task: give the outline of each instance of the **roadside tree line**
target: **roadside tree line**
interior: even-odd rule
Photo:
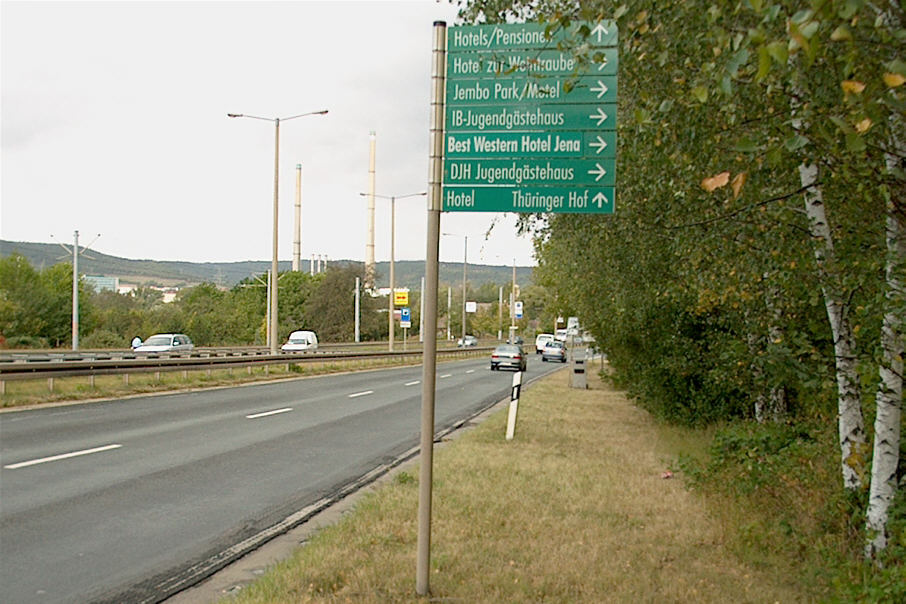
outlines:
[[[96,292],[84,282],[79,283],[80,315],[80,348],[125,348],[136,335],[144,339],[154,333],[187,333],[197,346],[231,346],[264,345],[266,338],[266,289],[264,275],[246,279],[227,291],[208,282],[181,289],[173,303],[164,303],[161,292],[149,287],[141,287],[128,294],[106,291]],[[62,263],[41,270],[33,268],[23,256],[13,255],[0,260],[0,335],[6,348],[55,348],[71,346],[72,264]],[[363,274],[362,264],[337,265],[315,276],[300,272],[284,272],[279,277],[279,333],[282,338],[297,329],[313,329],[323,342],[353,342],[355,329],[354,302],[355,279]],[[481,337],[495,337],[502,322],[505,336],[509,324],[508,295],[512,286],[484,283],[474,288],[467,282],[467,299],[483,303],[478,313],[470,313],[467,318],[468,333]],[[388,339],[387,299],[362,291],[360,299],[360,336],[362,341],[379,341]],[[446,295],[438,297],[438,312],[443,321],[450,320],[450,331],[455,339],[461,334],[462,285],[449,285],[452,295],[449,317]],[[541,317],[547,322],[544,291],[530,285],[525,291],[526,318],[518,322],[522,333],[537,322],[527,317]],[[420,291],[409,292],[413,323],[409,335],[417,337],[420,315]],[[500,286],[504,291],[504,309],[500,314],[498,304]]]
[[[901,431],[906,245],[906,21],[902,3],[855,0],[726,2],[637,0],[565,3],[554,0],[474,0],[467,3],[465,18],[492,22],[515,18],[544,20],[554,30],[577,20],[617,19],[620,33],[617,204],[614,216],[549,215],[524,217],[521,225],[535,234],[539,265],[535,278],[572,306],[606,351],[617,378],[657,415],[680,423],[705,424],[747,417],[765,423],[812,419],[837,425],[840,487],[864,502],[865,557],[879,562],[891,538],[888,513],[904,480]],[[585,66],[594,56],[594,49],[582,44],[568,49]]]

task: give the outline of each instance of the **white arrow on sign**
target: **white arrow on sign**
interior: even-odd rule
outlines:
[[[599,79],[597,82],[597,86],[592,87],[589,89],[593,92],[599,92],[597,98],[600,98],[609,91],[608,87],[602,82]]]
[[[590,142],[590,145],[596,148],[596,153],[600,153],[608,146],[606,141],[601,138],[600,136],[596,136],[597,140],[596,142]]]
[[[588,171],[588,174],[596,175],[595,182],[599,181],[601,178],[607,174],[606,170],[598,163],[596,161],[596,169]]]
[[[601,126],[608,118],[607,114],[600,108],[597,108],[597,114],[592,114],[588,116],[591,120],[592,119],[598,120],[597,126]]]
[[[608,35],[609,33],[608,29],[601,23],[598,23],[591,33],[597,36],[597,41],[600,43],[602,40],[602,35]]]
[[[608,63],[608,60],[605,54],[599,64],[598,69],[600,71],[604,70]]]
[[[604,194],[599,192],[595,195],[593,199],[593,203],[597,203],[599,209],[602,208],[604,203],[609,203],[609,201]]]

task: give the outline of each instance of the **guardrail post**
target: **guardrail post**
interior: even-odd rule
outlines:
[[[54,391],[54,379],[55,378],[52,377],[48,378],[48,388],[51,393]]]

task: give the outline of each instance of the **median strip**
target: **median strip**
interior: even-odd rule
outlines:
[[[283,408],[245,416],[248,419],[254,419],[271,416],[284,413],[289,412],[293,410],[292,408]]]
[[[3,466],[6,469],[17,469],[45,463],[57,461],[106,451],[121,448],[122,444],[111,444],[109,445],[52,456]]]
[[[367,391],[366,391],[355,393],[348,395],[348,398],[354,398],[371,394],[373,394],[374,390],[369,390]]]

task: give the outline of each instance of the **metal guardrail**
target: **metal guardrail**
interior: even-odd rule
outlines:
[[[400,358],[421,356],[422,350],[388,352],[384,351],[348,352],[305,352],[270,354],[266,351],[239,353],[234,349],[214,353],[209,350],[200,349],[189,353],[144,353],[124,352],[116,358],[111,354],[88,358],[65,360],[55,359],[0,362],[0,385],[5,381],[100,375],[140,373],[181,370],[185,371],[270,365],[326,362],[339,360],[349,361],[384,358]],[[470,347],[468,348],[438,349],[439,356],[487,354],[492,347]]]

